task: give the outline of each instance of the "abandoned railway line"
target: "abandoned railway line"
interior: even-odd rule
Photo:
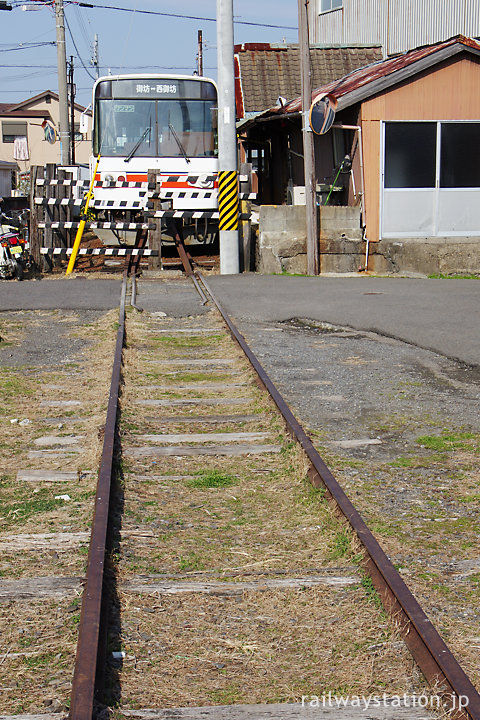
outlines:
[[[395,706],[392,697],[437,695],[454,704],[453,717],[480,719],[480,699],[475,689],[297,421],[242,336],[216,300],[206,278],[195,275],[196,287],[185,278],[158,282],[177,306],[177,312],[139,312],[129,302],[125,276],[119,313],[10,313],[2,331],[12,347],[23,342],[28,332],[44,332],[45,322],[63,353],[60,363],[52,366],[48,348],[36,367],[2,365],[3,421],[8,430],[1,450],[2,501],[0,604],[3,645],[0,660],[1,712],[8,716],[58,717],[60,712],[74,720],[90,720],[91,716],[122,718],[255,718],[312,717],[319,711],[313,699],[328,695],[391,698],[368,717],[421,718],[438,716],[437,708]],[[364,708],[349,704],[347,717],[365,717]],[[338,717],[338,708],[327,705],[321,711]]]

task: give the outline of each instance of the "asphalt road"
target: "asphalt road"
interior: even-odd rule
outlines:
[[[274,322],[298,318],[306,318],[361,330],[373,331],[388,337],[392,337],[473,366],[480,366],[480,282],[475,280],[448,280],[358,277],[338,278],[313,278],[246,274],[237,276],[211,276],[208,280],[226,310],[240,321]],[[47,309],[63,309],[106,310],[118,306],[121,279],[71,278],[57,278],[22,282],[0,281],[0,311]],[[157,297],[143,298],[148,310],[164,310],[169,314],[168,299],[162,292]]]
[[[472,366],[480,366],[480,282],[476,280],[449,280],[357,277],[339,278],[314,278],[247,274],[236,276],[215,276],[208,279],[213,291],[229,313],[240,321],[283,321],[295,318],[306,318],[361,330],[372,331],[388,337],[392,337]]]
[[[22,282],[12,281],[0,281],[0,311],[31,310],[51,310],[58,309],[73,310],[77,309],[86,310],[107,310],[118,307],[121,287],[121,278],[117,279],[60,278],[45,279],[39,280],[26,280]]]

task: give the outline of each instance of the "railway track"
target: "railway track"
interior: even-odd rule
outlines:
[[[169,296],[175,298],[177,310],[168,314],[128,312],[127,282],[124,278],[107,412],[82,601],[69,713],[71,720],[90,720],[91,716],[125,718],[286,718],[340,711],[324,695],[387,698],[368,717],[400,718],[435,717],[436,710],[409,703],[399,708],[391,698],[429,693],[442,698],[453,717],[480,719],[480,697],[352,505],[233,324],[216,301],[206,279],[193,272],[185,258],[187,274],[195,279],[197,291],[184,280],[166,283]],[[35,576],[31,565],[20,579],[0,583],[0,592],[12,605],[43,597],[57,619],[72,606],[72,591],[80,598],[79,577],[66,573]],[[75,548],[87,539],[56,534],[51,541]],[[349,703],[344,717],[365,716],[365,706]],[[411,666],[404,640],[432,690]],[[379,606],[379,597],[391,618],[387,621]],[[76,633],[70,632],[68,646],[73,664],[72,639]]]

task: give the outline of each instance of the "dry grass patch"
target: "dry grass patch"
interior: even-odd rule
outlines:
[[[473,683],[480,689],[480,672],[478,667],[479,637],[478,631],[480,590],[478,580],[480,569],[475,572],[475,563],[479,562],[478,537],[480,530],[480,476],[478,465],[480,434],[457,428],[442,427],[419,435],[412,444],[389,464],[372,459],[363,461],[363,466],[353,482],[340,457],[333,458],[333,467],[338,467],[338,476],[349,494],[355,493],[354,501],[387,554],[398,567],[408,585],[468,674]]]
[[[66,710],[69,696],[72,671],[76,646],[76,629],[78,624],[80,598],[71,598],[63,601],[21,602],[9,602],[0,604],[0,625],[2,629],[2,647],[0,667],[0,704],[3,713],[11,714],[48,712],[48,703],[55,700]]]
[[[349,693],[398,693],[418,691],[422,685],[412,672],[412,664],[405,646],[397,638],[378,611],[369,603],[361,589],[337,590],[316,588],[294,591],[248,593],[236,598],[200,597],[194,594],[173,598],[143,595],[133,596],[122,595],[122,632],[120,640],[126,656],[120,677],[122,707],[176,707],[197,705],[284,702],[298,702],[302,695],[321,694],[327,691]]]

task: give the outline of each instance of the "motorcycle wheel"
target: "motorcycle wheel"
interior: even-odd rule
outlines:
[[[24,279],[24,270],[21,264],[17,261],[15,263],[14,275],[15,273],[15,278],[20,281]]]

